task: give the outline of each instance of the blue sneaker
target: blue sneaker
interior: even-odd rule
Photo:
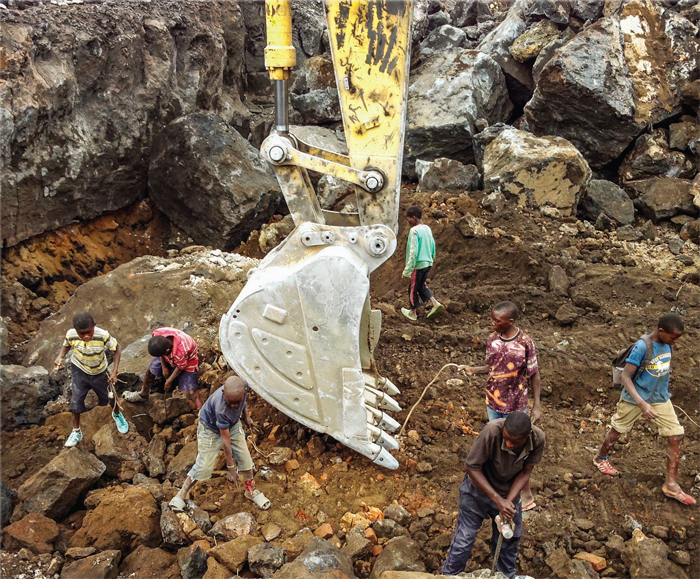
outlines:
[[[81,430],[73,430],[64,445],[66,447],[73,447],[77,445],[81,441],[83,437]]]
[[[117,414],[113,413],[112,416],[116,424],[119,433],[124,434],[128,433],[129,429],[128,423],[121,412]]]

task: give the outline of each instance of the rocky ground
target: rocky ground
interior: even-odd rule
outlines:
[[[665,446],[652,425],[641,423],[615,452],[614,461],[623,474],[618,479],[605,478],[591,466],[592,452],[602,439],[619,394],[610,384],[609,360],[615,351],[641,335],[663,312],[676,311],[686,319],[687,332],[675,349],[672,385],[679,416],[687,432],[679,482],[694,494],[698,466],[697,354],[699,293],[693,271],[668,249],[679,236],[672,222],[657,227],[655,238],[621,242],[621,231],[599,231],[576,218],[556,219],[516,206],[493,214],[483,208],[484,193],[417,192],[411,186],[404,191],[403,206],[420,203],[435,234],[439,254],[430,285],[449,310],[439,321],[410,323],[396,313],[405,300],[401,250],[372,280],[372,303],[384,312],[383,333],[377,356],[381,372],[401,388],[402,422],[426,385],[445,363],[476,363],[483,358],[492,303],[511,298],[523,309],[520,325],[536,340],[543,379],[544,427],[549,441],[543,464],[535,470],[533,486],[540,508],[526,515],[526,532],[519,558],[520,570],[536,577],[596,577],[591,568],[571,557],[583,552],[607,559],[600,576],[692,576],[697,573],[697,511],[662,497]],[[134,433],[120,440],[104,409],[95,408],[85,415],[83,450],[61,451],[70,426],[64,397],[33,410],[44,423],[3,430],[3,480],[16,494],[12,524],[4,530],[2,567],[7,577],[63,565],[62,577],[73,577],[79,562],[134,577],[200,576],[224,578],[238,570],[262,577],[306,550],[303,561],[321,549],[332,550],[342,573],[376,577],[386,569],[436,572],[444,559],[452,535],[465,454],[486,419],[480,378],[466,379],[447,368],[411,416],[398,455],[400,469],[386,472],[359,455],[298,425],[253,395],[250,409],[260,428],[249,437],[256,464],[258,485],[274,504],[268,512],[256,510],[219,469],[212,480],[195,487],[192,498],[199,508],[185,517],[172,515],[165,504],[176,491],[196,453],[196,420],[183,398],[154,394],[148,405],[122,404]],[[202,350],[201,380],[205,390],[219,385],[228,372],[216,341],[217,320],[239,288],[253,259],[194,247],[167,258],[143,257],[83,285],[58,316],[50,316],[29,344],[28,359],[48,367],[74,310],[89,306],[127,347],[118,389],[134,388],[147,363],[141,336],[149,331],[144,309],[154,308],[150,320],[190,327]],[[130,304],[131,317],[109,308],[110,291],[119,292],[139,272],[141,279]],[[67,394],[66,376],[50,376],[44,370],[45,390]],[[489,566],[487,543],[479,541],[469,568]],[[29,523],[47,534],[42,546],[25,535]],[[649,539],[632,549],[633,519]],[[680,254],[697,260],[697,246],[686,240]],[[240,252],[260,254],[259,233]],[[171,292],[157,307],[146,298],[155,291]],[[3,419],[5,426],[23,419],[17,414]],[[657,575],[639,574],[653,562]],[[57,501],[55,487],[70,488]],[[402,223],[399,248],[407,233]],[[86,472],[76,479],[77,464]],[[285,566],[277,574],[295,572]],[[474,219],[482,229],[474,234]]]

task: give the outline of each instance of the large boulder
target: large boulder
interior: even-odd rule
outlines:
[[[56,346],[71,326],[73,315],[82,310],[91,311],[102,327],[108,329],[124,346],[142,338],[145,332],[162,325],[180,328],[191,326],[193,334],[201,349],[212,340],[205,327],[200,325],[197,320],[218,318],[229,309],[233,300],[246,282],[248,270],[258,264],[257,260],[216,250],[188,248],[177,257],[171,258],[144,256],[121,266],[103,276],[99,276],[80,286],[58,313],[43,322],[40,330],[33,336],[28,345],[25,365],[40,365],[50,368],[56,355]],[[113,306],[128,301],[129,315],[125,315],[125,309]],[[140,417],[126,416],[138,426]],[[143,404],[135,404],[140,410],[134,414],[144,414]]]
[[[474,26],[479,18],[490,17],[492,14],[486,0],[461,0],[458,2],[454,2],[452,9],[449,12],[452,24],[457,27]]]
[[[443,158],[439,158],[432,162],[416,161],[416,168],[419,178],[418,192],[429,191],[475,191],[479,189],[481,179],[478,169],[473,165],[466,165],[454,160]]]
[[[355,576],[351,559],[326,540],[316,537],[310,541],[302,552],[294,561],[283,566],[275,575],[275,579],[295,579],[313,577],[335,577],[339,579],[349,578],[353,579]]]
[[[26,548],[35,554],[50,553],[54,552],[54,545],[59,537],[59,528],[55,521],[37,513],[30,513],[20,520],[2,529],[2,543],[4,548],[12,551]]]
[[[287,557],[283,548],[265,543],[261,543],[249,549],[248,554],[248,564],[250,569],[256,576],[270,579],[277,570],[287,563]]]
[[[290,100],[292,105],[306,124],[315,124],[340,121],[341,117],[339,99],[332,62],[327,56],[315,56],[305,61],[295,75],[295,80],[292,86]]]
[[[180,579],[181,575],[178,563],[177,558],[174,554],[162,549],[156,548],[151,548],[141,545],[124,559],[119,566],[119,574],[125,577],[132,577],[140,579]],[[193,579],[189,577],[185,579]]]
[[[114,579],[118,576],[119,563],[121,556],[121,551],[117,550],[108,550],[103,552],[76,560],[65,565],[61,572],[60,579]]]
[[[676,28],[672,30],[659,5],[648,0],[634,0],[624,5],[618,13],[599,20],[585,29],[563,47],[546,65],[539,76],[535,93],[525,109],[528,126],[537,135],[557,135],[565,138],[581,151],[593,168],[601,167],[619,156],[636,136],[648,125],[669,116],[677,105],[680,94],[678,62],[686,60],[697,61],[695,41],[690,34]]]
[[[132,423],[128,433],[124,434],[119,433],[114,422],[110,421],[100,428],[93,438],[94,448],[94,454],[106,465],[106,475],[125,481],[130,481],[136,473],[144,471],[143,457],[145,457],[148,444],[144,438],[137,432],[135,427]]]
[[[584,158],[567,140],[557,137],[546,137],[538,138],[527,132],[514,129],[508,129],[500,132],[496,138],[486,146],[484,154],[484,186],[491,189],[499,188],[504,195],[516,197],[521,205],[527,205],[532,207],[553,206],[565,214],[575,213],[580,197],[585,191],[592,173]]]
[[[176,486],[180,486],[196,460],[198,449],[197,441],[193,441],[186,444],[174,458],[169,462],[167,470],[167,479],[174,483]]]
[[[94,547],[99,550],[118,549],[127,553],[142,545],[149,547],[156,547],[161,543],[160,520],[160,511],[153,495],[146,489],[139,487],[132,487],[125,489],[117,486],[105,490],[98,505],[87,513],[80,528],[70,540],[70,547]]]
[[[249,232],[266,222],[276,209],[281,199],[281,192],[271,169],[261,157],[259,152],[219,115],[196,113],[177,119],[153,136],[149,177],[149,189],[151,197],[162,212],[198,243],[231,250],[247,238]]]
[[[533,59],[537,57],[545,46],[559,37],[559,31],[556,25],[550,20],[546,19],[535,23],[524,33],[517,38],[510,47],[509,52],[517,61],[522,63]]]
[[[86,220],[128,205],[146,195],[151,132],[180,115],[199,110],[212,110],[243,123],[249,114],[240,99],[245,84],[243,50],[245,36],[239,2],[222,2],[204,7],[200,2],[179,2],[176,18],[171,7],[161,3],[145,3],[137,10],[125,3],[67,6],[60,10],[35,9],[23,11],[2,23],[3,44],[10,58],[4,69],[3,114],[0,162],[3,191],[1,206],[3,247],[78,220]]]
[[[446,50],[464,48],[467,42],[466,34],[462,29],[446,24],[431,31],[425,40],[421,43],[420,52],[422,58],[432,56]]]
[[[16,365],[1,365],[0,370],[0,388],[1,396],[0,415],[3,428],[29,424],[39,424],[44,417],[43,408],[47,402],[56,398],[61,394],[60,385],[50,377],[49,373],[45,368],[38,366],[27,367]]]
[[[650,133],[640,136],[636,141],[634,147],[625,157],[619,169],[620,182],[624,184],[631,181],[650,178],[655,176],[668,177],[688,178],[694,176],[696,171],[693,162],[680,151],[670,149],[668,134],[665,129],[656,129]]]
[[[579,207],[584,213],[588,217],[594,222],[598,217],[602,213],[619,224],[624,225],[630,224],[634,219],[634,204],[626,192],[614,183],[604,180],[591,180],[588,185],[585,196],[581,199]]]
[[[19,503],[12,518],[16,520],[28,513],[38,513],[53,519],[59,519],[68,514],[82,493],[91,487],[102,475],[106,469],[105,465],[93,455],[80,447],[76,446],[64,450],[25,482],[18,490]]]
[[[247,561],[248,551],[253,547],[263,542],[260,538],[247,535],[238,537],[234,540],[219,544],[208,552],[215,560],[227,568],[234,574],[238,574],[239,571]]]
[[[691,192],[691,181],[683,179],[671,178],[653,178],[634,182],[627,184],[638,196],[634,203],[644,216],[656,223],[661,220],[668,219],[678,214],[697,215],[698,210],[693,203],[693,196]]]
[[[497,63],[487,55],[477,51],[465,50],[451,50],[437,55],[419,67],[412,73],[408,96],[404,169],[411,175],[416,159],[433,160],[439,157],[447,157],[463,162],[473,161],[472,142],[477,119],[485,119],[490,124],[507,120],[512,110],[512,104],[509,100],[503,73]]]
[[[637,542],[633,540],[628,541],[628,545],[622,553],[622,560],[629,569],[629,573],[631,578],[670,577],[681,579],[685,579],[689,577],[682,568],[668,559],[669,553],[669,548],[663,541],[657,538],[650,537]]]
[[[425,572],[425,566],[421,559],[421,550],[416,542],[407,537],[397,537],[390,540],[385,544],[382,553],[378,556],[370,575],[370,579],[379,579],[384,571],[396,571]]]

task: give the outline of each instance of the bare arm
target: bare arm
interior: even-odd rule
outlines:
[[[525,464],[524,468],[517,476],[514,481],[508,494],[507,499],[514,502],[522,490],[527,484],[530,479],[531,474],[535,466],[531,464]]]
[[[530,385],[532,389],[533,393],[533,397],[532,422],[537,423],[541,416],[540,396],[541,392],[541,384],[539,371],[530,377]]]
[[[231,447],[230,433],[230,429],[220,429],[219,432],[221,436],[227,470],[227,479],[231,482],[235,482],[238,476],[237,470],[233,468],[234,464]]]
[[[481,470],[475,470],[468,467],[466,469],[469,476],[479,490],[495,503],[501,515],[507,520],[511,520],[515,514],[516,510],[511,498],[505,499],[498,494],[493,488]]]
[[[71,346],[67,345],[63,345],[60,350],[58,355],[54,362],[54,371],[60,370],[63,366],[63,360],[64,358],[70,350]]]
[[[638,367],[631,363],[627,362],[623,371],[622,378],[622,382],[625,389],[633,399],[640,409],[645,418],[654,418],[658,416],[658,414],[650,404],[643,400],[637,391],[632,379],[634,373]]]
[[[466,372],[469,376],[476,374],[484,374],[489,373],[491,367],[487,366],[474,366],[462,365],[459,369]]]
[[[113,371],[109,378],[110,382],[114,384],[117,382],[118,374],[118,370],[121,357],[121,351],[122,351],[121,347],[118,343],[114,354],[113,367]]]

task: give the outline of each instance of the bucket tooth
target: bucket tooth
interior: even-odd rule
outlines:
[[[401,426],[398,422],[387,414],[367,404],[364,405],[368,412],[367,417],[368,422],[373,423],[378,428],[385,431],[392,432],[396,431]]]
[[[385,393],[368,386],[365,386],[365,400],[373,406],[392,411],[397,412],[401,411],[401,407],[392,397]]]
[[[365,384],[370,387],[383,391],[392,396],[394,396],[400,393],[400,391],[391,381],[384,377],[379,377],[377,381],[375,377],[369,374],[365,373],[364,375],[365,379]]]
[[[390,469],[394,470],[398,468],[399,464],[395,457],[389,453],[389,451],[385,448],[381,448],[379,454],[374,458],[373,462],[378,465]]]
[[[392,437],[383,431],[376,427],[368,423],[368,430],[374,442],[388,450],[398,450],[400,447],[399,443]]]

